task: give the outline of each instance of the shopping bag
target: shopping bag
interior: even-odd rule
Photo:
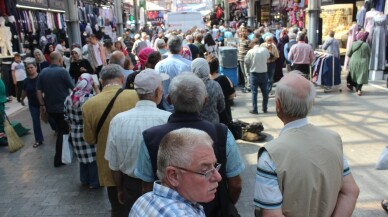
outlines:
[[[379,170],[384,170],[388,169],[388,147],[385,147],[385,148],[381,154],[379,159],[376,165],[376,169]]]
[[[73,148],[70,142],[69,141],[69,134],[64,134],[63,137],[62,154],[62,163],[67,164],[71,164],[74,153],[73,152]]]

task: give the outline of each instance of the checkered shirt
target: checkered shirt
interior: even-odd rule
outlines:
[[[81,101],[78,106],[74,107],[70,96],[67,97],[65,101],[65,113],[67,117],[67,122],[69,123],[70,129],[71,142],[73,146],[73,149],[77,158],[78,158],[79,162],[86,163],[90,163],[96,160],[96,149],[95,145],[89,144],[84,141],[83,134],[82,106],[87,100],[94,96],[93,94],[86,94],[82,103]]]
[[[189,201],[179,195],[179,193],[167,187],[162,185],[159,181],[155,181],[153,188],[153,192],[149,192],[145,194],[138,199],[133,206],[129,215],[129,217],[159,216],[168,217],[180,217],[184,216],[197,217],[205,217],[204,209],[200,204]]]

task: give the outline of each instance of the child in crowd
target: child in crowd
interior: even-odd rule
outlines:
[[[21,100],[21,98],[23,83],[27,76],[26,75],[25,67],[23,61],[22,63],[20,54],[16,53],[14,56],[14,61],[11,66],[13,82],[15,86],[17,98],[17,101],[22,103],[23,106],[24,104]]]

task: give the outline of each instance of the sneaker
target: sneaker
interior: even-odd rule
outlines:
[[[250,110],[249,113],[254,114],[258,114],[258,111],[252,110]]]

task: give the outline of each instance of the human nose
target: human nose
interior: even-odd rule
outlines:
[[[212,178],[211,176],[210,181],[215,182],[220,182],[222,179],[221,174],[218,172],[220,171],[214,170],[212,174]]]

